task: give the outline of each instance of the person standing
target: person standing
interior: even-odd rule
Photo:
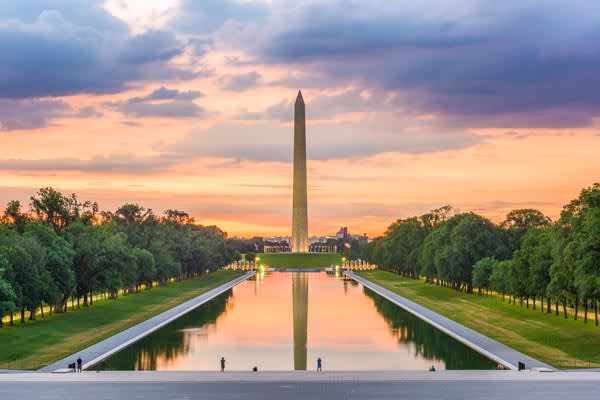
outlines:
[[[322,361],[320,357],[317,360],[317,371],[320,372],[322,371]]]
[[[225,368],[225,359],[223,356],[220,361],[221,367],[221,372],[224,372]]]
[[[76,360],[77,364],[77,372],[82,372],[82,361],[81,357],[78,357],[77,362]]]

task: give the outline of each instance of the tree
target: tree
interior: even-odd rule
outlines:
[[[482,258],[493,256],[497,257],[501,259],[505,257],[505,249],[501,244],[501,236],[499,231],[493,223],[487,219],[473,213],[468,213],[464,214],[458,214],[450,219],[457,219],[457,223],[452,230],[450,236],[452,251],[452,257],[449,258],[449,280],[466,285],[468,293],[472,293],[472,273],[473,265]]]
[[[148,251],[144,249],[136,248],[133,251],[133,255],[135,259],[136,270],[137,274],[137,285],[145,284],[148,289],[152,288],[152,283],[156,276],[156,268],[154,258],[152,254]]]
[[[510,293],[510,283],[509,276],[512,260],[505,260],[497,263],[493,266],[492,272],[489,280],[491,289],[502,294],[503,302],[505,299],[505,294]]]
[[[598,224],[600,220],[597,216],[600,209],[600,184],[596,183],[592,187],[583,189],[578,197],[563,207],[560,218],[555,225],[554,233],[553,264],[550,270],[550,283],[548,287],[550,293],[562,301],[564,317],[567,317],[566,305],[567,301],[572,301],[575,306],[574,318],[577,318],[577,309],[581,297],[583,296],[585,311],[591,296],[596,310],[598,299],[594,277],[600,275],[599,267],[597,263],[600,246],[597,234],[600,230]]]
[[[501,226],[507,232],[507,243],[510,254],[519,247],[523,237],[529,229],[547,226],[550,224],[551,220],[540,211],[535,209],[517,209],[509,212]]]
[[[12,287],[4,275],[6,270],[11,267],[8,260],[0,253],[0,329],[3,325],[2,321],[5,315],[13,313],[16,307],[15,305],[16,295]]]
[[[42,299],[43,285],[44,284],[39,270],[35,264],[33,259],[21,245],[20,243],[15,243],[9,246],[6,246],[0,249],[0,253],[4,254],[11,266],[12,274],[11,284],[16,294],[16,303],[21,309],[21,323],[25,323],[25,310],[34,311],[40,304]]]
[[[553,233],[551,227],[541,227],[530,229],[525,235],[522,241],[521,249],[527,256],[530,272],[527,292],[533,296],[534,303],[533,306],[535,310],[535,300],[537,296],[542,300],[542,311],[544,311],[544,297],[547,296],[547,288],[550,282],[550,271],[553,261],[552,255],[553,243]],[[547,299],[548,312],[550,312],[550,298]]]
[[[13,200],[8,203],[2,217],[0,220],[5,224],[12,225],[16,228],[19,233],[23,232],[25,225],[29,219],[28,215],[21,211],[21,203],[17,200]]]
[[[490,290],[490,278],[492,274],[494,269],[498,263],[496,259],[492,257],[485,257],[476,263],[473,268],[473,287],[477,287],[479,289],[479,293],[481,293],[481,289]]]
[[[75,274],[73,264],[73,260],[75,253],[71,245],[63,238],[59,236],[49,227],[36,222],[31,222],[26,225],[23,238],[32,238],[39,242],[44,248],[44,261],[43,268],[48,276],[46,279],[47,283],[44,293],[43,300],[50,305],[54,305],[55,310],[59,312],[63,311],[65,306],[64,300],[69,296],[75,282]]]

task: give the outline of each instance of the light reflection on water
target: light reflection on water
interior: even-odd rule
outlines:
[[[323,359],[323,370],[427,370],[432,364],[438,369],[494,369],[494,363],[353,281],[322,272],[316,273],[295,273],[273,272],[257,275],[255,279],[246,281],[101,363],[96,369],[141,370],[218,370],[220,357],[225,357],[227,370],[251,370],[255,365],[260,370],[315,370],[317,357]]]

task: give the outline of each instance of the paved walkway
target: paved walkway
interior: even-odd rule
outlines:
[[[527,369],[534,368],[543,368],[554,369],[554,368],[540,361],[530,357],[445,317],[382,287],[372,282],[361,277],[350,271],[345,271],[346,275],[407,311],[428,323],[469,347],[512,370],[517,370],[518,362],[524,362]]]
[[[47,366],[39,370],[41,372],[50,372],[66,368],[69,363],[73,363],[80,356],[84,362],[83,365],[83,370],[95,364],[146,336],[196,308],[245,280],[253,276],[256,272],[252,271],[209,291],[143,322],[91,346],[83,350],[61,360]]]
[[[419,371],[325,372],[321,373],[313,372],[143,372],[104,371],[76,374],[55,374],[37,373],[0,375],[0,399],[26,399],[37,398],[62,400],[72,398],[80,398],[88,400],[113,399],[209,399],[213,400],[224,399],[331,399],[424,399],[465,400],[469,399],[504,400],[509,399],[530,400],[562,400],[597,399],[600,373],[554,372],[547,373],[503,371],[441,371],[433,373]]]

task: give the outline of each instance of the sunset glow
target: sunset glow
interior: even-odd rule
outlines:
[[[462,211],[474,211],[499,222],[514,208],[537,208],[555,219],[564,204],[598,179],[600,167],[598,122],[599,84],[589,72],[596,70],[598,43],[588,40],[600,19],[600,8],[592,6],[577,26],[564,26],[561,38],[518,34],[513,25],[527,16],[534,5],[511,1],[511,6],[488,13],[492,3],[472,0],[456,5],[440,0],[437,8],[380,1],[355,3],[346,10],[343,2],[233,1],[32,1],[29,7],[7,6],[0,10],[0,104],[0,205],[14,199],[28,205],[32,193],[45,186],[99,202],[101,209],[113,210],[125,202],[136,202],[159,213],[168,208],[186,210],[201,224],[216,224],[230,235],[286,235],[291,232],[293,103],[298,89],[302,89],[307,115],[309,231],[310,235],[333,233],[342,225],[354,233],[380,234],[397,218],[408,217],[448,204]],[[568,20],[558,2],[549,1],[530,23],[539,32],[551,32],[556,15]],[[568,13],[577,12],[585,3],[576,0]]]

